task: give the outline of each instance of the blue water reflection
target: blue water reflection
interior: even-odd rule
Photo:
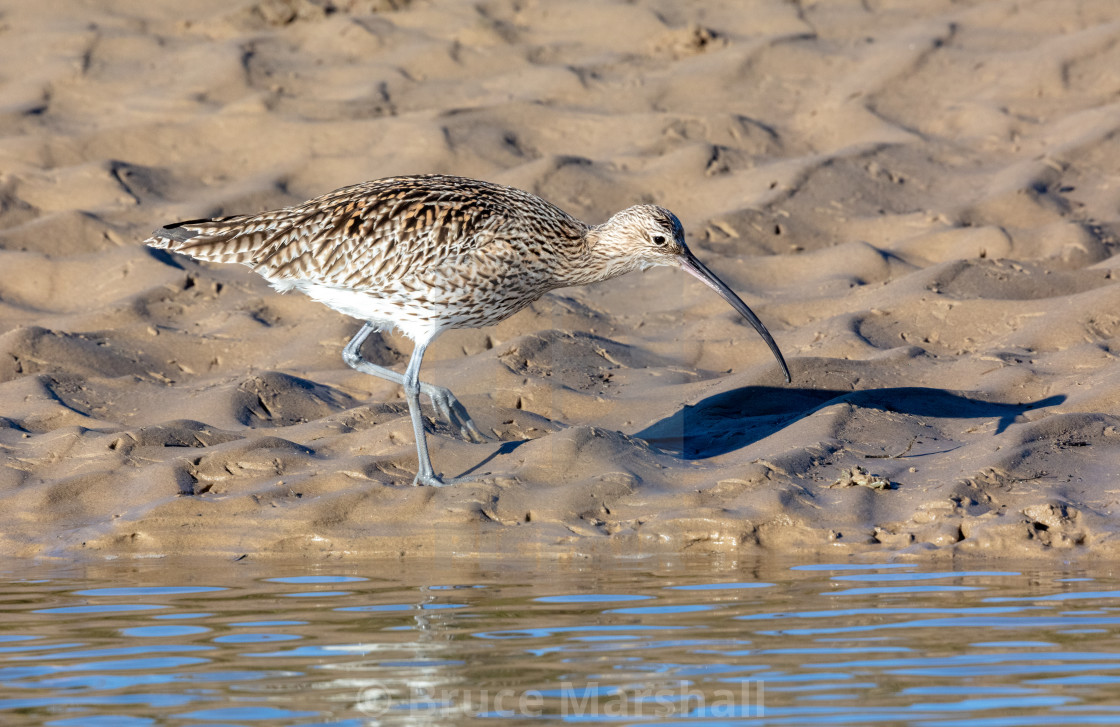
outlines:
[[[1036,567],[954,570],[904,564],[725,564],[670,559],[570,565],[501,562],[402,568],[398,561],[360,564],[173,568],[100,564],[82,576],[51,574],[47,566],[0,579],[0,724],[74,726],[184,724],[362,727],[373,724],[459,723],[466,720],[680,725],[909,724],[926,725],[1117,724],[1120,720],[1120,585],[1108,572]]]

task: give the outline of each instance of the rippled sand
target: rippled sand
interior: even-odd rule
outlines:
[[[1111,348],[1120,327],[1120,288],[1112,281],[1120,227],[1120,9],[1113,0],[855,3],[498,2],[376,0],[221,2],[6,2],[0,5],[0,553],[12,555],[308,554],[543,553],[737,550],[843,554],[1115,555],[1120,451],[1120,371]],[[693,249],[761,315],[789,359],[795,382],[785,386],[766,346],[719,298],[680,271],[664,269],[552,294],[495,328],[446,334],[428,351],[424,376],[455,391],[495,442],[469,445],[442,428],[429,438],[437,471],[478,474],[477,482],[440,489],[409,487],[416,464],[411,429],[399,387],[347,369],[339,353],[359,324],[297,295],[279,296],[245,267],[198,264],[139,244],[155,226],[180,219],[274,209],[368,178],[426,171],[479,177],[532,190],[592,223],[633,202],[657,201],[682,217]],[[410,342],[388,334],[366,347],[370,359],[401,367]]]

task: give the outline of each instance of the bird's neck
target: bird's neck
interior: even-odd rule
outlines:
[[[614,244],[609,231],[604,225],[589,226],[573,250],[573,254],[566,256],[566,264],[558,272],[565,285],[582,285],[611,279],[639,269],[640,265],[633,257],[623,254],[621,246]]]

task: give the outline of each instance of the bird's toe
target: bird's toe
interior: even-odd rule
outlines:
[[[465,408],[449,390],[443,387],[428,385],[424,389],[439,417],[446,421],[452,428],[458,430],[462,438],[473,443],[481,443],[489,440],[476,426]]]
[[[485,443],[491,439],[478,429],[476,425],[468,418],[460,428],[461,436],[468,441],[475,443]]]
[[[424,475],[418,473],[413,481],[413,486],[443,487],[452,483],[446,482],[436,474]]]

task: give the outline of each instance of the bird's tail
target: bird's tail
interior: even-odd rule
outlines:
[[[253,259],[262,239],[268,235],[267,226],[246,224],[252,218],[245,216],[234,216],[221,218],[193,220],[175,223],[157,229],[144,242],[151,247],[179,252],[200,260],[228,263],[254,264]]]

